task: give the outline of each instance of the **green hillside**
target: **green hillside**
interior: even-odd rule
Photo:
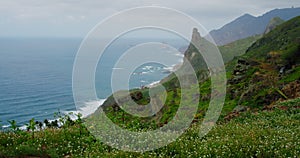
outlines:
[[[219,49],[223,57],[224,62],[226,63],[230,61],[235,57],[243,55],[250,46],[257,40],[263,36],[261,35],[255,35],[257,36],[253,36],[243,39],[232,42],[232,43],[221,46],[219,46]]]
[[[261,108],[271,104],[279,100],[283,100],[289,98],[296,98],[299,94],[298,88],[299,72],[300,68],[298,68],[299,56],[299,33],[300,25],[299,27],[300,18],[297,17],[279,26],[264,36],[253,44],[248,49],[246,53],[240,57],[235,59],[227,64],[228,72],[228,81],[226,101],[223,111],[224,116],[231,111],[237,106],[244,106],[252,108]],[[179,87],[179,81],[172,73],[170,76],[162,80],[162,83],[168,91],[165,105],[159,113],[151,118],[135,118],[125,112],[120,108],[115,108],[117,105],[112,96],[103,104],[111,119],[125,127],[136,126],[131,123],[138,123],[143,122],[152,128],[156,126],[158,127],[171,120],[178,107],[180,100],[181,91]],[[201,119],[204,115],[210,99],[210,80],[199,80],[201,100],[199,104],[199,112],[194,119]],[[196,71],[198,77],[203,74],[207,75],[207,69],[201,56],[193,55],[196,51],[195,47],[191,44],[185,54],[186,58],[190,61]],[[139,98],[135,98],[136,103],[147,104],[150,100],[147,88],[140,90],[134,90],[131,95],[133,96],[140,92]],[[239,41],[233,44],[232,48],[237,48],[236,44],[245,44],[239,49],[244,49],[244,46],[247,45],[247,41],[252,41],[260,37],[257,36]],[[284,68],[284,73],[280,74],[280,70]],[[223,53],[225,48],[230,46],[223,46]],[[184,70],[184,66],[177,71]],[[161,97],[157,95],[157,100]],[[195,37],[202,40],[203,38]],[[116,120],[124,120],[121,122]],[[237,49],[232,50],[237,52]]]
[[[255,58],[260,60],[264,60],[271,55],[270,52],[274,51],[278,52],[278,55],[284,60],[281,62],[288,62],[286,61],[293,62],[289,64],[293,64],[299,61],[299,49],[300,41],[299,43],[300,25],[300,17],[297,17],[279,26],[275,29],[256,42],[247,50],[247,55],[244,57]],[[279,63],[282,64],[286,64],[284,63]]]
[[[254,109],[256,108],[260,109],[273,104],[278,101],[293,98],[300,97],[299,89],[300,85],[299,80],[299,69],[298,65],[299,41],[299,16],[279,26],[264,36],[249,47],[244,55],[235,59],[227,64],[228,72],[228,81],[226,101],[221,115],[224,117],[231,114],[232,110],[236,109]],[[125,128],[134,128],[139,127],[145,129],[155,129],[168,123],[174,116],[180,104],[181,89],[179,87],[179,80],[172,74],[161,81],[167,91],[166,102],[161,110],[157,114],[152,117],[140,118],[132,116],[119,108],[113,97],[109,97],[103,106],[107,114],[113,122]],[[197,114],[195,116],[195,121],[201,121],[207,109],[211,94],[210,83],[210,79],[202,78],[198,81],[200,88],[200,101]],[[189,60],[196,71],[198,77],[208,75],[208,71],[205,64],[203,64],[203,59],[196,51],[195,47],[191,44],[185,54],[187,60]],[[132,91],[131,96],[137,104],[148,104],[150,100],[148,87],[140,90],[137,89]],[[251,38],[236,42],[239,43],[246,43],[259,37],[253,37]],[[155,98],[160,101],[162,97],[158,94]],[[204,39],[195,35],[194,39],[202,40]],[[178,71],[184,71],[184,62],[183,65]],[[204,41],[206,48],[211,45]],[[232,46],[234,49],[238,46]],[[232,50],[237,51],[237,49]],[[138,98],[134,96],[139,96]]]
[[[293,19],[281,25],[280,25],[269,33],[265,35],[251,46],[242,57],[234,60],[227,65],[234,67],[231,77],[229,80],[228,92],[231,99],[237,100],[238,104],[254,107],[265,105],[269,105],[279,100],[283,100],[289,98],[299,97],[299,86],[300,88],[299,80],[300,44],[299,40],[300,34],[300,16]]]

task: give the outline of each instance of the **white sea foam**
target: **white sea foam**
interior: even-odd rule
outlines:
[[[150,88],[154,87],[160,83],[160,81],[156,81],[151,83],[147,85],[145,86],[149,88]]]
[[[6,128],[10,127],[10,125],[3,125],[2,128]]]
[[[181,53],[177,53],[174,55],[182,58],[184,57],[184,54]]]
[[[148,81],[142,80],[139,82],[144,83]]]
[[[106,99],[101,99],[99,100],[86,102],[85,104],[86,105],[82,107],[77,109],[77,111],[62,111],[62,113],[69,116],[72,120],[75,120],[79,117],[75,116],[79,113],[83,115],[81,116],[84,118],[92,114],[103,104]],[[21,130],[27,130],[27,125],[21,125],[23,126],[17,127]],[[58,121],[58,125],[61,126],[62,126],[62,123],[58,120],[60,119],[54,119],[52,120],[48,120],[50,123],[56,120]],[[5,129],[10,127],[10,125],[4,125],[1,127]],[[46,127],[44,123],[43,124],[43,130]],[[37,131],[39,129],[37,125],[36,126]]]
[[[142,74],[140,75],[151,73],[150,71],[146,71],[144,72],[139,73]]]
[[[94,101],[89,101],[85,103],[85,106],[78,108],[76,112],[79,113],[81,113],[83,117],[86,117],[92,114],[103,104],[106,99],[102,99]]]
[[[145,70],[150,70],[154,68],[153,66],[146,66],[141,69]]]
[[[169,71],[173,72],[171,71],[173,71],[173,66],[169,66],[171,67],[165,67],[162,69]]]

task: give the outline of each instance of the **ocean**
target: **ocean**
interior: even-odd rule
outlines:
[[[2,127],[8,127],[8,120],[16,120],[19,125],[23,125],[33,118],[39,121],[46,119],[50,120],[54,119],[54,113],[59,111],[65,113],[79,110],[74,105],[72,90],[72,76],[73,66],[77,51],[83,39],[69,38],[0,38],[0,118]],[[96,73],[95,84],[97,92],[98,100],[86,100],[86,106],[82,109],[86,114],[90,114],[102,104],[105,99],[113,92],[111,89],[111,72],[115,69],[125,69],[127,68],[116,68],[114,65],[118,58],[128,49],[140,43],[154,41],[161,43],[161,47],[156,50],[148,50],[140,53],[150,53],[158,50],[162,53],[169,53],[170,65],[165,65],[149,62],[138,67],[131,76],[129,82],[130,89],[144,86],[158,81],[167,76],[174,65],[180,63],[183,58],[183,54],[167,47],[168,44],[177,49],[185,47],[188,43],[180,39],[133,39],[121,39],[117,40],[109,47],[105,50],[104,55],[99,61]]]

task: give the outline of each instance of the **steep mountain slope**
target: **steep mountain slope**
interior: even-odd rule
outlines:
[[[235,57],[243,55],[250,46],[257,40],[263,36],[261,35],[257,35],[255,36],[247,37],[247,38],[235,41],[231,43],[221,46],[219,46],[219,49],[222,55],[225,64],[226,63],[230,61]]]
[[[266,29],[267,26],[271,19],[275,17],[278,17],[286,21],[292,18],[300,15],[300,8],[287,8],[283,9],[276,9],[269,12],[261,16],[257,17],[247,14],[244,15],[227,24],[221,28],[216,30],[211,31],[210,34],[218,45],[224,45],[237,40],[256,35],[263,34]]]
[[[235,67],[232,73],[232,76],[229,80],[228,92],[231,99],[236,100],[239,105],[244,105],[252,107],[256,107],[264,105],[269,105],[279,100],[282,100],[290,98],[300,97],[300,22],[300,17],[297,17],[279,26],[254,43],[246,52],[242,57],[232,61],[229,65],[235,64]]]

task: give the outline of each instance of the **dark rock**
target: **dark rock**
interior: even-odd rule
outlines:
[[[237,113],[240,112],[244,112],[249,110],[249,107],[244,106],[240,105],[236,106],[238,107],[234,107],[236,108],[232,111]]]
[[[137,92],[134,92],[130,94],[131,98],[135,101],[138,101],[142,99],[143,98],[143,94],[139,91],[135,91]]]
[[[283,86],[284,87],[280,90],[289,98],[295,98],[300,97],[300,81],[298,80],[295,81]]]
[[[242,58],[239,58],[237,61],[237,63],[233,71],[233,76],[229,81],[230,84],[237,84],[242,80],[245,78],[245,74],[249,68],[250,67],[250,63],[249,61]]]
[[[253,93],[256,93],[254,86],[255,85],[250,85],[247,89],[246,91],[242,92],[242,93],[238,102],[238,105],[241,105],[242,103],[243,102],[251,99],[253,95]]]

